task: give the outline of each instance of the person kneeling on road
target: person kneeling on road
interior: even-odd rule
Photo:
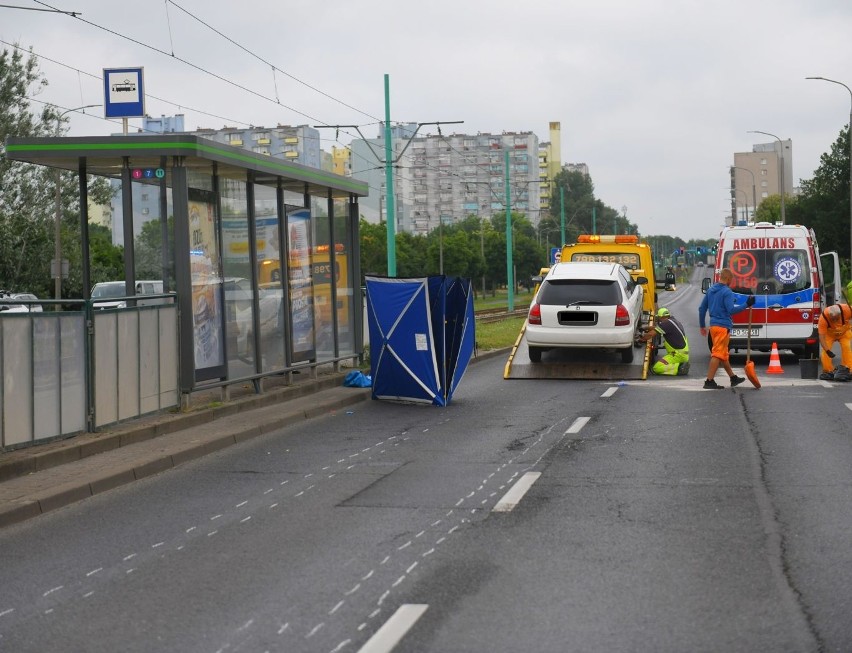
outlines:
[[[654,327],[646,330],[639,340],[646,343],[654,338],[657,333],[661,335],[663,344],[666,350],[666,355],[654,363],[652,368],[653,374],[664,375],[686,375],[689,371],[689,348],[685,330],[679,321],[675,319],[667,308],[660,308],[657,313],[657,321]]]
[[[850,380],[849,371],[852,366],[852,307],[846,304],[835,304],[824,309],[818,321],[818,332],[820,344],[822,349],[820,356],[823,372],[819,377],[824,380],[846,381]],[[831,350],[835,342],[840,342],[842,364],[833,370],[832,360],[837,355]]]

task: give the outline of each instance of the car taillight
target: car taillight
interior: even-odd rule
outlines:
[[[540,306],[537,302],[531,305],[528,315],[528,323],[535,325],[541,325],[541,311]]]
[[[616,309],[615,322],[615,326],[625,326],[630,325],[630,316],[628,311],[623,304],[619,304]]]
[[[813,308],[815,320],[815,324],[818,320],[820,305],[820,293],[815,291],[813,295]]]

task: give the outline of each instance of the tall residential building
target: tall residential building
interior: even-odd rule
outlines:
[[[734,153],[734,165],[731,171],[731,208],[732,224],[752,218],[755,210],[762,200],[771,195],[780,194],[783,174],[783,185],[785,196],[794,194],[793,178],[792,141],[788,140],[753,145],[751,152]]]
[[[279,157],[310,167],[321,169],[320,144],[320,134],[318,130],[307,125],[287,126],[279,124],[275,127],[250,127],[246,128],[226,127],[219,129],[198,128],[194,134],[214,141],[246,149],[256,153]]]
[[[424,234],[441,224],[453,224],[470,216],[487,217],[506,210],[506,152],[509,156],[509,200],[512,212],[526,215],[536,225],[540,218],[540,204],[537,136],[531,132],[517,132],[414,136],[416,125],[406,125],[392,136],[396,230]],[[374,222],[383,221],[386,214],[384,152],[384,140],[381,134],[378,139],[352,141],[352,176],[370,184],[370,196],[359,202],[359,208],[366,219]]]

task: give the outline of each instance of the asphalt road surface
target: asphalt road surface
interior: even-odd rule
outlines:
[[[665,302],[688,329],[693,351],[691,376],[625,382],[610,380],[503,380],[503,357],[472,364],[448,408],[373,401],[229,448],[167,472],[0,531],[0,652],[180,652],[317,651],[543,652],[852,651],[852,434],[849,427],[852,385],[800,380],[795,358],[782,356],[784,375],[765,375],[768,355],[755,358],[764,388],[701,390],[708,357],[697,327],[698,288],[685,286]]]

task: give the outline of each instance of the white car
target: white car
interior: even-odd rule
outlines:
[[[38,297],[31,293],[2,293],[0,296],[0,312],[9,313],[43,312],[41,304],[19,304],[20,300],[38,302]]]
[[[642,284],[648,281],[643,277],[633,279],[628,271],[620,264],[597,262],[560,262],[551,267],[540,287],[529,310],[525,334],[531,362],[540,363],[543,351],[554,348],[618,349],[623,363],[632,363],[634,355],[634,342],[641,329],[643,294]]]

